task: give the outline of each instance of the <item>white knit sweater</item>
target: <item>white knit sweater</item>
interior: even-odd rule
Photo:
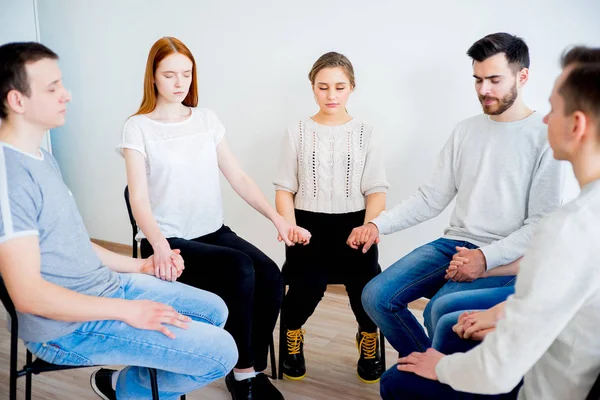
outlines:
[[[332,214],[353,212],[365,209],[365,197],[373,193],[386,192],[389,186],[386,177],[383,158],[379,147],[373,137],[373,128],[355,119],[342,125],[332,126],[321,125],[309,118],[290,125],[284,139],[279,169],[274,184],[277,190],[287,191],[295,194],[295,208],[307,211]]]

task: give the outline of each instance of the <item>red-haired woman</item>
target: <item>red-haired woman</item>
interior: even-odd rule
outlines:
[[[132,210],[140,229],[141,253],[144,258],[154,253],[157,267],[156,275],[164,280],[176,280],[218,294],[226,302],[230,313],[225,329],[231,333],[238,347],[239,359],[232,373],[227,376],[226,383],[234,399],[280,399],[284,398],[262,371],[266,369],[268,345],[279,313],[283,290],[282,278],[278,266],[261,251],[235,234],[224,222],[219,176],[219,169],[236,192],[250,205],[274,224],[280,238],[289,245],[308,242],[308,232],[285,221],[269,203],[256,185],[239,166],[224,137],[225,129],[213,111],[197,107],[198,97],[195,60],[189,49],[177,38],[163,37],[152,46],[148,57],[144,82],[144,96],[139,110],[125,122],[122,145],[118,146],[125,158]],[[172,249],[180,249],[186,267],[179,279],[171,261]]]

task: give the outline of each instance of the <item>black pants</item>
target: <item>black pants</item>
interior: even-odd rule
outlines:
[[[278,266],[267,256],[255,247],[238,236],[228,226],[223,226],[215,232],[192,240],[173,238],[167,239],[172,249],[180,249],[185,263],[185,269],[178,281],[219,295],[225,302],[229,310],[229,315],[225,328],[233,337],[237,345],[239,358],[236,368],[248,368],[253,366],[258,371],[266,370],[267,362],[268,348],[280,309],[283,293],[283,280]],[[144,239],[141,243],[141,255],[145,258],[154,253],[148,241]]]
[[[313,236],[307,246],[297,245],[286,248],[286,264],[284,268],[285,279],[289,286],[289,290],[283,301],[284,315],[283,325],[288,329],[299,329],[313,313],[323,296],[329,282],[336,281],[345,285],[353,312],[362,331],[375,332],[376,326],[366,313],[361,302],[361,295],[364,287],[378,272],[378,250],[375,244],[366,254],[362,254],[362,249],[354,250],[345,243],[353,228],[364,224],[365,211],[342,214],[327,214],[295,210],[296,224],[309,230]]]

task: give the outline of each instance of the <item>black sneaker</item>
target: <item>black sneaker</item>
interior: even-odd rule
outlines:
[[[267,400],[284,400],[282,393],[274,386],[269,378],[266,374],[262,373],[257,373],[256,378],[256,383],[259,387],[259,393],[261,394],[260,398]]]
[[[377,332],[371,333],[358,331],[356,338],[357,347],[359,352],[359,359],[357,365],[357,372],[360,380],[366,383],[377,383],[384,371],[383,365],[381,361],[381,351],[380,347],[379,336]]]
[[[232,396],[232,400],[263,400],[263,397],[260,396],[259,389],[260,385],[256,377],[245,379],[238,382],[235,378],[232,370],[225,378],[226,386],[228,390]]]
[[[90,378],[90,382],[92,389],[101,399],[106,400],[116,400],[116,393],[112,386],[112,375],[116,370],[102,368],[93,372]]]
[[[288,379],[293,380],[302,380],[306,375],[306,371],[305,360],[303,352],[304,330],[300,328],[301,329],[292,330],[286,329],[286,348],[283,355],[284,359],[282,364],[283,366],[283,376]]]

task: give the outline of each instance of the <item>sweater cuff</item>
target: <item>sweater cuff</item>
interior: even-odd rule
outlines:
[[[364,192],[364,196],[366,197],[367,196],[374,193],[387,193],[387,189],[389,189],[385,186],[376,186],[378,187],[374,187]]]
[[[278,191],[283,191],[288,192],[293,194],[297,193],[296,192],[284,186],[283,186],[276,184],[274,185],[277,192]]]
[[[443,357],[438,363],[435,368],[435,372],[439,382],[443,384],[448,384],[448,378],[449,378],[446,373],[447,368],[448,370],[448,365],[450,361],[450,355],[446,355],[448,356]]]
[[[494,268],[505,264],[503,258],[500,248],[496,244],[492,244],[480,248],[485,257],[486,261],[487,269],[488,271]]]
[[[384,214],[386,213],[385,211],[381,213],[377,217],[370,221],[368,222],[372,223],[377,226],[378,230],[379,230],[379,234],[384,235],[391,233],[391,224],[388,217]]]

